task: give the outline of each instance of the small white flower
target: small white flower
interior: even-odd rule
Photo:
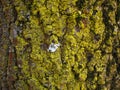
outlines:
[[[46,50],[49,52],[55,52],[60,45],[60,43],[56,44],[52,43],[48,46],[50,47]]]

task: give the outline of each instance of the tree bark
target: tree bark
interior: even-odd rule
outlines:
[[[120,28],[120,0],[0,0],[0,63],[0,89],[3,90],[120,90]]]

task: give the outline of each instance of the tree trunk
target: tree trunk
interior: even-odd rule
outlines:
[[[0,63],[0,90],[120,90],[120,0],[0,0]]]

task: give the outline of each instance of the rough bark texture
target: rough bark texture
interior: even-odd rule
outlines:
[[[0,90],[120,90],[120,0],[0,0]],[[48,48],[51,43],[55,44],[60,43],[60,45],[55,52],[48,52]]]

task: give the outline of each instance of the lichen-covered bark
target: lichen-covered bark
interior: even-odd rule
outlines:
[[[120,88],[120,26],[120,0],[0,0],[0,62],[0,89],[3,90],[119,90]],[[55,52],[49,52],[48,49],[51,43],[57,44],[60,43],[60,45]]]

